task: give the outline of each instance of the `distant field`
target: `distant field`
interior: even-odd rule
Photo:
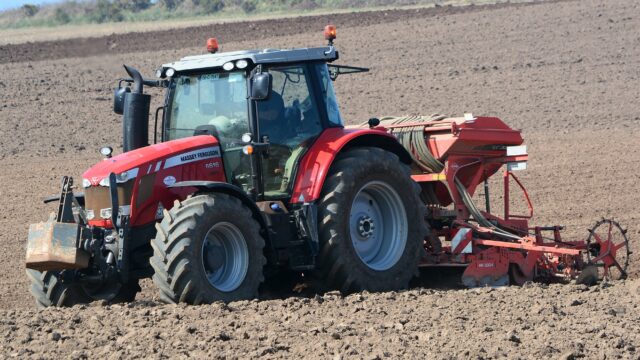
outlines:
[[[445,0],[440,1],[434,0],[434,4],[429,4],[406,6],[364,7],[357,8],[337,9],[326,8],[304,11],[299,10],[295,12],[274,12],[248,15],[241,12],[234,14],[226,13],[222,15],[202,16],[190,18],[166,19],[154,21],[105,23],[99,24],[63,25],[52,27],[32,27],[9,29],[0,29],[0,45],[13,44],[20,44],[29,42],[48,41],[76,38],[99,37],[114,34],[121,34],[133,32],[143,32],[182,28],[240,21],[272,19],[310,15],[332,14],[391,9],[431,8],[436,6],[436,1],[439,6],[463,6],[502,3],[517,3],[542,2],[534,0]]]

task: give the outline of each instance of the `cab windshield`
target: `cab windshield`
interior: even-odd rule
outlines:
[[[171,83],[171,93],[168,117],[165,130],[165,140],[172,140],[197,135],[195,134],[206,132],[216,136],[224,149],[235,146],[240,143],[242,135],[249,132],[248,108],[247,103],[247,86],[246,75],[244,71],[238,72],[213,73],[177,76]]]
[[[229,182],[246,190],[250,187],[250,159],[242,153],[242,135],[250,132],[249,123],[247,95],[247,80],[245,71],[232,72],[195,74],[177,76],[170,84],[170,99],[165,128],[164,141],[204,134],[209,134],[214,136],[218,139],[223,151],[222,155],[226,177]]]

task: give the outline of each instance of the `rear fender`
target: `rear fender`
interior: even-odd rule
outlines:
[[[261,212],[255,203],[243,190],[236,186],[228,183],[215,181],[180,181],[168,187],[173,189],[188,188],[194,188],[196,191],[191,192],[194,193],[213,192],[226,194],[237,198],[246,206],[251,210],[254,217],[259,223],[265,234],[268,238],[267,224]]]
[[[301,160],[293,190],[291,203],[311,203],[319,198],[325,179],[332,164],[339,154],[353,147],[378,147],[396,154],[403,163],[411,165],[411,157],[407,150],[402,147],[394,136],[383,130],[362,128],[329,128],[321,134]]]

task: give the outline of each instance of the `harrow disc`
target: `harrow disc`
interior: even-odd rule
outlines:
[[[586,250],[587,265],[597,269],[599,279],[615,280],[627,278],[627,270],[631,253],[629,245],[629,241],[626,235],[627,231],[620,226],[618,222],[610,219],[602,219],[595,224],[589,231],[589,235],[586,241]]]

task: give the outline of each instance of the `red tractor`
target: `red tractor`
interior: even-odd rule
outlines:
[[[509,214],[509,179],[520,183],[511,171],[526,167],[527,154],[520,134],[495,117],[416,117],[371,119],[360,126],[344,127],[332,84],[340,74],[363,72],[368,69],[332,64],[339,57],[334,45],[335,26],[325,28],[326,47],[280,50],[262,50],[219,53],[216,39],[208,40],[209,54],[189,57],[161,66],[155,80],[144,79],[137,70],[124,66],[131,78],[121,80],[114,96],[114,112],[123,115],[123,153],[113,157],[111,148],[100,149],[104,159],[83,174],[80,193],[70,176],[63,179],[61,195],[45,200],[58,202],[58,210],[47,222],[30,225],[26,264],[32,292],[39,306],[69,306],[98,299],[111,302],[134,300],[141,279],[151,277],[165,302],[194,304],[255,298],[265,278],[283,271],[308,274],[326,289],[338,289],[343,292],[396,290],[406,288],[421,266],[466,266],[462,281],[466,286],[503,285],[543,278],[594,280],[599,276],[624,277],[630,253],[625,231],[612,221],[599,222],[585,241],[562,241],[559,226],[530,228],[527,220],[533,215],[520,216]],[[492,216],[486,187],[486,209],[480,210],[471,198],[477,187],[505,165],[505,216]],[[143,93],[144,86],[166,88],[164,105],[156,110],[152,145],[148,144],[150,95]]]

